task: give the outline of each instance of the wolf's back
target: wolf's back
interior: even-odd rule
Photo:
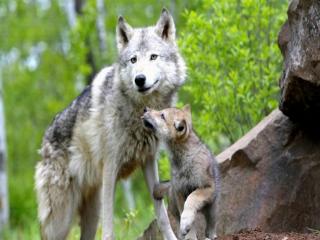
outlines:
[[[58,113],[49,127],[46,131],[44,139],[44,142],[48,142],[57,147],[62,147],[64,148],[69,146],[70,141],[72,137],[74,127],[77,121],[88,118],[89,114],[89,110],[91,106],[91,96],[92,98],[91,89],[91,85],[88,85],[82,92],[69,106],[59,113]]]

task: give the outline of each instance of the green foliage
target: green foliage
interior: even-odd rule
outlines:
[[[277,35],[281,25],[284,21],[286,9],[286,1],[272,0],[238,0],[226,1],[204,0],[201,7],[195,11],[186,11],[184,15],[186,19],[186,25],[181,37],[180,46],[186,59],[189,72],[188,82],[183,89],[182,98],[184,102],[191,102],[193,107],[193,119],[195,127],[204,138],[215,150],[220,149],[233,142],[245,133],[267,114],[277,106],[277,97],[278,91],[277,80],[280,73],[282,59],[276,43]]]
[[[76,94],[74,83],[70,81],[73,77],[67,66],[64,54],[59,50],[60,32],[59,25],[64,25],[65,21],[60,8],[57,4],[53,3],[51,7],[51,11],[47,10],[40,10],[36,4],[26,4],[21,1],[17,2],[15,11],[9,9],[9,1],[7,1],[8,15],[1,18],[0,32],[10,31],[6,37],[0,37],[5,40],[0,43],[1,55],[8,62],[2,70],[4,93],[8,153],[10,218],[12,227],[24,225],[32,219],[36,219],[36,208],[33,179],[35,163],[39,160],[37,151],[40,147],[43,134],[54,113],[62,110],[65,106],[66,102],[70,102]],[[39,64],[36,69],[30,56],[32,51],[37,45],[41,51],[41,56],[33,56]],[[57,17],[56,24],[52,24],[55,15]],[[44,32],[44,26],[51,26]],[[10,60],[9,54],[16,55]],[[34,27],[29,28],[27,24]],[[37,15],[37,20],[33,17]]]

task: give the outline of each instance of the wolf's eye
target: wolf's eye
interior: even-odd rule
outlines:
[[[161,118],[161,119],[165,120],[165,117],[163,113],[162,112],[160,116]]]
[[[150,59],[151,60],[156,60],[158,56],[157,54],[151,54]]]
[[[137,62],[137,57],[135,56],[130,59],[130,60],[132,64],[133,64]]]

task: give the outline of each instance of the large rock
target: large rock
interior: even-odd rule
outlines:
[[[320,0],[292,0],[289,6],[288,13],[288,20],[283,26],[279,34],[278,43],[284,58],[284,70],[280,80],[281,96],[281,100],[279,106],[282,111],[288,116],[294,120],[305,121],[309,123],[313,122],[317,123],[320,118],[320,43]]]
[[[221,197],[219,203],[217,221],[218,219],[217,229],[218,235],[223,235],[249,229],[260,229],[267,232],[281,232],[296,231],[305,232],[309,228],[320,229],[320,136],[293,122],[279,110],[274,110],[271,114],[238,141],[217,156],[221,173]],[[162,239],[156,224],[154,221],[139,240]],[[177,230],[173,209],[169,205],[169,212],[174,230]],[[200,221],[196,221],[200,230],[203,225]]]
[[[320,229],[320,136],[308,131],[293,123],[278,110],[275,110],[252,130],[217,157],[220,164],[221,174],[222,191],[218,216],[218,234],[234,233],[242,230],[259,228],[264,231],[272,232],[305,231],[309,228]]]

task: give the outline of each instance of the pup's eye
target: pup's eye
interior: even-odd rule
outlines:
[[[137,57],[135,56],[130,59],[130,60],[132,64],[133,64],[137,62]]]
[[[156,60],[158,56],[157,54],[151,54],[150,59],[151,60]]]
[[[165,120],[165,117],[163,113],[162,112],[160,116],[161,118],[161,119]]]

